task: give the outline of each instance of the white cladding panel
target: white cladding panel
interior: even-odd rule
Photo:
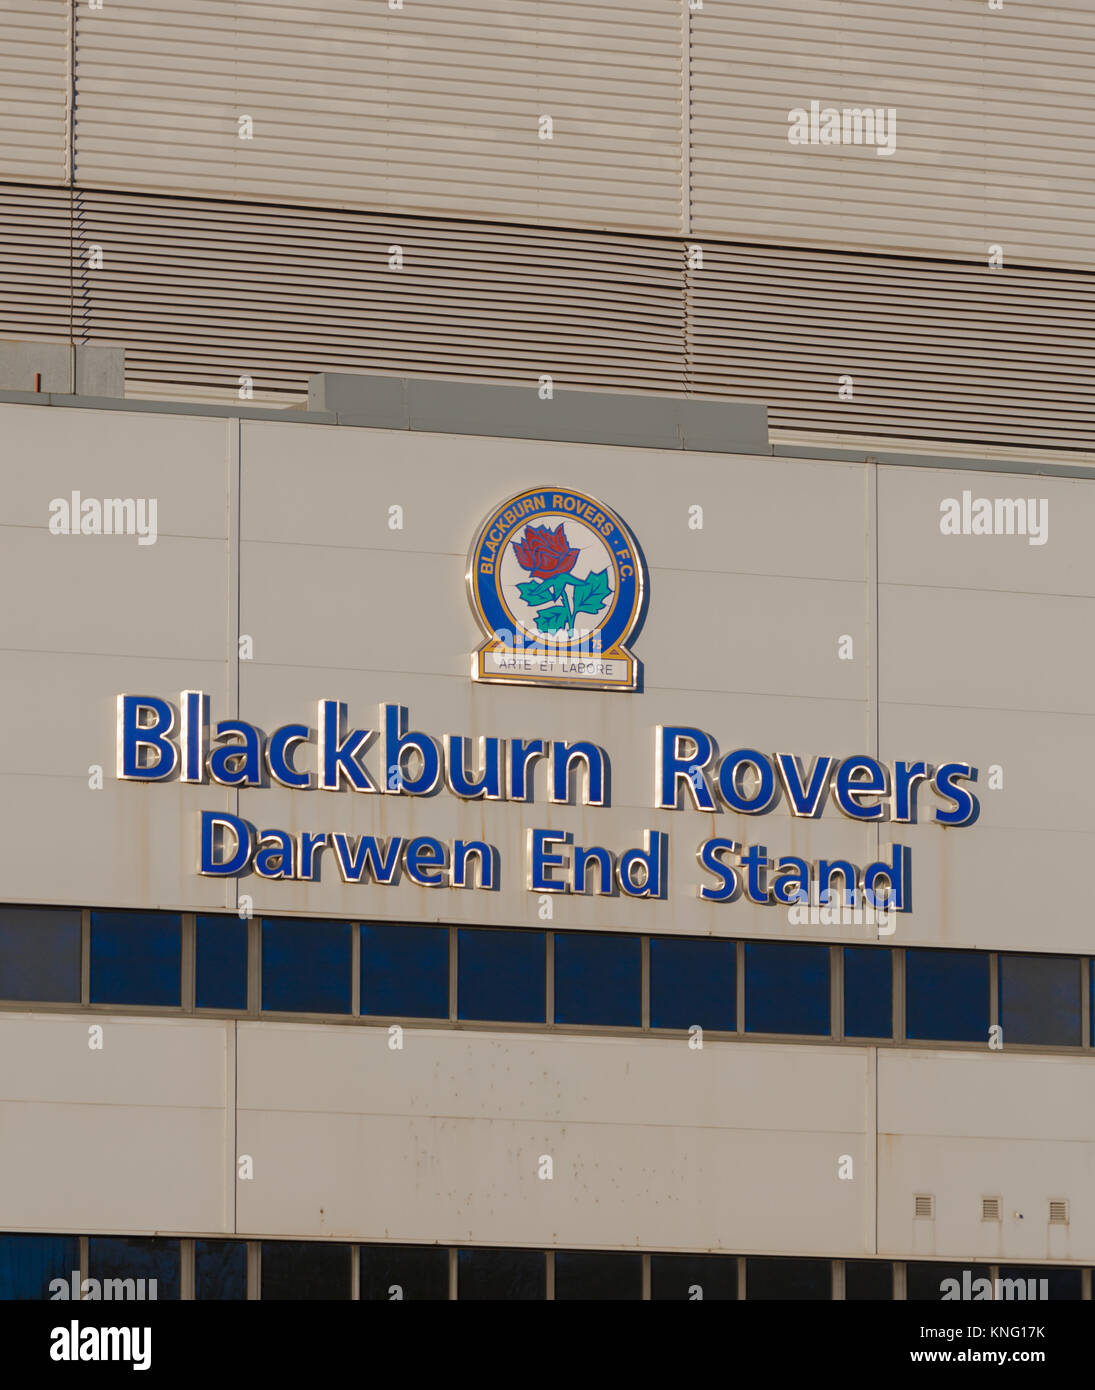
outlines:
[[[912,848],[913,903],[893,943],[1082,952],[1091,948],[1064,865],[1089,858],[1094,831],[1090,794],[1075,768],[1095,729],[1095,667],[1075,633],[1090,628],[1095,602],[1083,556],[1090,483],[1074,480],[867,466],[827,460],[704,454],[282,423],[4,406],[0,416],[10,440],[5,588],[24,597],[2,615],[6,890],[10,901],[193,909],[229,906],[246,890],[257,912],[541,927],[540,900],[526,884],[528,830],[549,827],[621,854],[656,829],[669,834],[668,887],[663,900],[557,894],[555,927],[832,940],[834,923],[801,921],[776,906],[700,901],[699,844],[716,835],[811,859],[846,857],[859,866],[889,855],[892,840]],[[116,697],[121,691],[176,699],[182,689],[206,690],[215,720],[237,714],[267,731],[298,720],[316,728],[319,699],[344,700],[350,727],[377,728],[381,703],[406,706],[410,728],[433,734],[595,741],[609,752],[613,775],[610,807],[550,803],[541,766],[532,802],[466,802],[445,790],[429,797],[116,781]],[[478,685],[468,675],[479,637],[463,584],[467,545],[492,504],[544,481],[579,488],[619,508],[642,544],[649,568],[650,612],[633,648],[645,667],[645,691],[637,695]],[[765,817],[653,809],[657,726],[697,726],[730,748],[843,756],[877,749],[884,760],[972,761],[979,769],[980,820],[949,829],[933,822],[928,792],[917,825],[869,826],[846,819],[831,801],[819,819],[791,819],[783,800]],[[221,880],[197,875],[199,809],[234,811],[262,829],[488,840],[500,850],[500,891],[343,883],[328,848],[317,881]],[[939,497],[1024,490],[1049,503],[1049,543],[1031,546],[1025,536],[940,536]],[[156,497],[158,540],[49,534],[50,504],[77,489],[86,497]],[[873,925],[847,922],[837,939],[874,940]],[[1008,556],[1014,557],[1021,592],[1006,591]],[[403,507],[403,529],[389,527],[390,507]],[[94,767],[106,770],[102,791],[88,786]],[[688,526],[694,506],[703,507],[703,529]],[[375,747],[364,761],[382,781]],[[297,761],[315,767],[314,741]]]
[[[69,178],[70,23],[74,7],[72,0],[0,0],[0,181],[62,185]]]
[[[235,1222],[232,1156],[235,1034],[232,1025],[195,1019],[0,1013],[0,1162],[5,1178],[0,1187],[0,1229],[111,1233],[178,1231],[232,1232]],[[101,1046],[89,1047],[89,1029],[101,1028]]]
[[[683,30],[678,0],[537,0],[412,0],[400,9],[354,0],[271,6],[258,0],[195,0],[183,7],[144,0],[111,0],[100,15],[79,14],[75,175],[84,186],[206,194],[275,202],[496,218],[505,221],[681,231],[683,214]],[[551,138],[541,138],[543,117],[551,117]]]
[[[386,1027],[0,1012],[0,1154],[8,1180],[0,1191],[2,1229],[348,1240],[924,1259],[1091,1262],[1095,1256],[1095,1112],[1088,1059],[851,1046],[708,1041],[701,1052],[670,1039],[408,1028],[400,1051],[389,1048]],[[981,1197],[1002,1198],[1002,1221],[981,1221]],[[936,1197],[935,1220],[914,1217],[914,1196]],[[1049,1225],[1049,1201],[1068,1202],[1068,1225]],[[250,1153],[255,1177],[237,1181],[235,1159]],[[104,1028],[103,1050],[87,1048],[89,1022]],[[554,1158],[551,1181],[537,1177],[544,1154]],[[852,1158],[852,1180],[837,1178],[844,1155]]]
[[[239,1143],[254,1156],[265,1180],[239,1185],[240,1229],[400,1240],[587,1247],[863,1253],[872,1247],[871,1181],[837,1183],[836,1155],[849,1152],[862,1170],[869,1165],[867,1082],[873,1059],[865,1049],[715,1046],[692,1052],[686,1042],[414,1030],[401,1051],[390,1051],[386,1031],[243,1023],[239,1035]],[[554,1177],[538,1177],[541,1154],[553,1157]]]
[[[953,258],[987,264],[991,246],[1001,247],[1006,264],[1091,266],[1090,223],[1095,200],[1090,174],[1095,110],[1089,73],[1095,50],[1095,20],[1087,0],[1028,5],[955,4],[940,0],[883,5],[864,0],[768,0],[752,4],[709,4],[692,16],[690,58],[692,231],[717,238]],[[856,140],[853,119],[845,141],[843,111],[885,113],[886,136]],[[815,143],[791,144],[791,111],[808,111],[818,102]],[[821,144],[821,112],[838,111],[841,141]],[[879,152],[896,130],[893,153]]]

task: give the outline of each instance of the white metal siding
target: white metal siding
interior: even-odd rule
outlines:
[[[0,0],[0,180],[62,184],[68,180],[69,9],[71,0]]]
[[[307,375],[323,369],[418,373],[530,384],[546,373],[561,385],[693,393],[766,402],[772,426],[986,443],[1091,448],[1095,442],[1090,353],[1095,339],[1095,285],[1083,273],[1005,270],[829,252],[706,244],[704,269],[687,271],[680,241],[449,222],[84,192],[77,204],[78,337],[127,345],[131,392],[198,399],[235,400],[241,373],[253,376],[257,399],[302,400]],[[87,274],[82,251],[92,240],[104,246],[104,270]],[[403,270],[388,269],[389,245],[403,246]],[[839,376],[853,377],[853,400],[838,398]]]
[[[914,4],[879,4],[874,0],[737,0],[707,5],[691,17],[691,178],[693,231],[723,238],[953,257],[986,264],[989,245],[1002,245],[1006,263],[1083,266],[1095,264],[1093,157],[1095,153],[1095,9],[1088,0],[1013,5],[991,11],[983,0],[919,0]],[[879,106],[897,111],[897,152],[883,157],[865,145],[790,145],[787,113],[814,100],[835,108]]]
[[[81,184],[366,209],[486,217],[497,220],[680,231],[683,212],[683,29],[681,0],[413,0],[393,12],[380,0],[271,5],[264,0],[190,0],[184,5],[135,0],[109,0],[101,14],[78,13],[76,170]],[[247,114],[254,120],[254,139],[240,139],[238,119]],[[553,117],[554,139],[538,138],[540,116]]]
[[[78,306],[78,335],[127,344],[131,391],[196,399],[236,400],[240,374],[253,376],[257,400],[276,393],[303,396],[307,375],[325,369],[427,373],[530,384],[546,373],[561,383],[644,390],[680,390],[684,379],[684,331],[680,249],[671,241],[513,228],[495,225],[144,197],[103,193],[80,194],[77,259],[92,240],[104,246],[104,270],[81,276],[86,295]],[[389,269],[390,247],[402,247],[403,269]]]
[[[71,310],[75,341],[126,345],[129,394],[172,399],[236,402],[242,375],[253,378],[254,401],[303,402],[307,376],[325,369],[428,375],[528,384],[549,374],[559,386],[683,393],[766,402],[772,427],[864,436],[1090,450],[1095,444],[1090,364],[1095,336],[1095,283],[1081,271],[1012,269],[991,273],[975,266],[903,258],[705,242],[703,269],[688,269],[680,240],[93,191],[77,191],[73,207],[70,299],[68,191],[0,187],[0,334],[17,338],[66,337]],[[389,269],[390,247],[402,247],[403,268]],[[87,252],[102,247],[103,268],[90,269]],[[840,399],[840,377],[852,377],[852,399]]]
[[[68,189],[0,184],[0,338],[34,341],[65,341],[69,338],[72,307],[70,276],[70,193]]]
[[[1091,448],[1095,440],[1092,362],[1095,345],[1095,282],[1084,272],[1012,269],[992,272],[977,266],[839,252],[705,243],[704,270],[689,272],[689,382],[696,392],[766,401],[772,426],[988,443],[1053,444],[1066,448]],[[839,398],[843,377],[851,377],[852,400]]]

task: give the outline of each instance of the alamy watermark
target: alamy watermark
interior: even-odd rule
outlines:
[[[793,145],[873,145],[877,156],[889,156],[895,153],[897,145],[897,114],[895,108],[872,107],[822,108],[818,100],[812,100],[808,109],[799,106],[788,111],[788,142]]]
[[[1025,535],[1031,545],[1044,545],[1048,539],[1048,498],[974,498],[967,489],[960,498],[944,498],[940,504],[940,532],[945,535]]]
[[[153,498],[83,498],[78,491],[73,491],[68,498],[54,498],[49,505],[49,533],[55,535],[136,535],[138,545],[153,545],[157,539],[157,499]]]
[[[891,887],[869,887],[849,886],[842,891],[830,888],[820,890],[818,882],[813,882],[808,892],[802,888],[787,895],[797,899],[787,912],[788,924],[818,926],[875,926],[879,936],[893,935],[896,930],[896,896]]]
[[[50,1301],[67,1300],[87,1301],[108,1300],[157,1300],[158,1279],[109,1278],[101,1280],[94,1278],[81,1280],[79,1270],[73,1270],[68,1278],[58,1277],[49,1283]]]
[[[103,1361],[130,1361],[134,1371],[143,1371],[151,1368],[151,1327],[105,1327],[93,1325],[82,1328],[77,1320],[72,1320],[68,1326],[54,1327],[51,1332],[50,1358],[56,1361],[98,1362]]]
[[[942,1280],[940,1286],[941,1300],[990,1301],[1030,1301],[1045,1300],[1049,1299],[1048,1278],[1003,1278],[973,1277],[973,1270],[963,1269],[961,1280],[951,1277]]]

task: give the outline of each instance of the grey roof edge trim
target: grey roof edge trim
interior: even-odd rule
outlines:
[[[876,449],[829,448],[822,446],[802,446],[779,443],[772,447],[773,455],[782,457],[809,458],[838,462],[873,463],[883,466],[918,467],[959,472],[976,472],[1087,479],[1095,479],[1095,467],[1047,460],[981,458],[960,456],[880,452]]]
[[[1056,461],[967,457],[768,442],[765,424],[765,443],[712,438],[712,426],[730,408],[749,413],[738,417],[743,435],[766,415],[766,407],[743,402],[653,394],[645,395],[569,389],[558,390],[548,409],[565,399],[605,398],[609,403],[598,438],[590,438],[579,411],[573,433],[530,431],[508,410],[505,429],[479,418],[441,420],[442,410],[416,411],[409,387],[414,386],[419,408],[423,397],[421,388],[441,385],[455,392],[512,392],[533,400],[520,403],[519,413],[544,405],[529,388],[426,378],[377,376],[364,379],[377,383],[378,403],[386,397],[389,413],[314,408],[311,378],[308,409],[99,397],[0,389],[0,403],[249,420],[269,420],[293,424],[319,424],[363,428],[418,430],[424,432],[541,439],[549,441],[761,455],[889,466],[933,468],[959,472],[988,472],[1095,479],[1095,467]],[[643,411],[660,410],[663,418],[654,438],[645,432],[634,416],[611,438],[603,425],[614,411],[630,410],[636,402]],[[674,420],[682,432],[667,436],[666,422]],[[482,409],[489,398],[479,395],[477,409]],[[547,417],[559,425],[558,412]]]
[[[0,404],[20,404],[141,413],[171,414],[217,418],[274,420],[291,423],[339,424],[334,414],[277,407],[250,407],[164,400],[102,397],[44,392],[29,392],[0,389]]]
[[[547,396],[541,394],[540,381],[523,384],[504,384],[411,375],[391,376],[327,371],[309,378],[308,407],[336,414],[340,423],[428,432],[649,448],[754,454],[770,454],[766,403],[656,393],[626,393],[551,384]]]

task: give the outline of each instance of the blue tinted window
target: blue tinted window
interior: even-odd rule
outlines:
[[[80,1002],[80,911],[75,909],[30,908],[0,907],[0,998],[11,1000]]]
[[[737,1257],[731,1256],[705,1255],[676,1255],[654,1254],[651,1258],[651,1300],[697,1300],[697,1294],[704,1301],[732,1301],[737,1299],[738,1283]]]
[[[243,1011],[247,1006],[247,924],[230,915],[199,915],[196,920],[196,1007]]]
[[[351,1246],[344,1244],[285,1241],[263,1241],[261,1247],[261,1296],[263,1300],[348,1300],[351,1296]]]
[[[1033,1297],[1039,1299],[1045,1298],[1052,1301],[1079,1301],[1082,1297],[1082,1273],[1081,1269],[1044,1266],[1010,1266],[1004,1265],[999,1267],[999,1279],[1004,1280],[1024,1280],[1022,1291],[1028,1300]],[[1001,1291],[1005,1299],[1010,1295],[1014,1299],[1018,1291],[1013,1284],[1010,1288],[1002,1286]],[[1037,1281],[1032,1285],[1028,1281]]]
[[[971,1280],[989,1278],[989,1266],[967,1266],[929,1262],[909,1262],[906,1266],[907,1300],[912,1301],[939,1301],[943,1298],[945,1282],[955,1280],[961,1289],[963,1269],[967,1271]],[[953,1294],[953,1289],[945,1291]]]
[[[1011,1043],[1050,1044],[1079,1046],[1081,1042],[1081,972],[1076,958],[1023,955],[1001,955],[998,960],[999,976],[999,1021],[1002,1026],[1004,1047]]]
[[[641,945],[639,937],[574,932],[556,934],[554,940],[555,980],[555,1022],[567,1024],[593,1024],[636,1027],[641,1025]]]
[[[845,1301],[884,1301],[893,1299],[893,1269],[889,1262],[875,1260],[871,1261],[845,1261]]]
[[[774,1257],[749,1257],[746,1263],[746,1296],[748,1300],[777,1300],[781,1301],[832,1300],[832,1269],[830,1261],[819,1259],[801,1259]]]
[[[113,1281],[111,1287],[101,1289],[101,1296],[117,1299],[138,1297],[143,1290],[139,1281],[144,1280],[143,1296],[146,1300],[153,1297],[150,1280],[156,1280],[155,1298],[159,1300],[180,1298],[180,1243],[178,1239],[162,1238],[90,1237],[89,1242],[89,1277],[101,1281]]]
[[[76,1271],[77,1298],[79,1295],[79,1240],[75,1236],[0,1234],[0,1300],[49,1300],[52,1296],[48,1287],[53,1280],[64,1280],[72,1299],[72,1272]]]
[[[546,1265],[544,1252],[538,1250],[478,1248],[458,1251],[458,1298],[462,1300],[543,1300],[546,1296]]]
[[[846,1037],[887,1038],[892,1037],[892,976],[891,953],[886,947],[846,947],[843,952],[844,978],[844,1033]]]
[[[446,927],[372,923],[361,926],[361,979],[360,1012],[364,1015],[440,1018],[449,1017],[449,932]]]
[[[180,1006],[181,952],[181,917],[177,914],[147,912],[93,911],[91,915],[90,996],[91,1003],[167,1006]]]
[[[540,932],[474,929],[458,930],[458,1018],[496,1021],[545,1022],[546,1008],[545,935]]]
[[[233,1301],[247,1299],[247,1251],[245,1241],[197,1239],[195,1243],[195,1298],[201,1300]]]
[[[351,1010],[351,927],[345,922],[292,919],[263,919],[262,928],[262,1010],[340,1014],[349,1014]]]
[[[650,941],[650,1021],[654,1028],[686,1029],[697,1024],[706,1029],[734,1031],[736,1008],[736,946],[734,942],[653,937]]]
[[[598,1300],[640,1300],[642,1296],[642,1273],[641,1256],[634,1253],[558,1251],[555,1257],[555,1300],[593,1301]]]
[[[745,946],[745,1027],[748,1032],[824,1035],[830,1034],[829,947],[820,945],[773,942],[748,942]]]
[[[367,1245],[360,1248],[360,1300],[365,1301],[443,1301],[449,1299],[449,1253],[447,1248],[430,1246],[407,1246]]]
[[[906,1037],[913,1039],[988,1042],[989,1021],[989,954],[968,951],[917,949],[906,951]]]

